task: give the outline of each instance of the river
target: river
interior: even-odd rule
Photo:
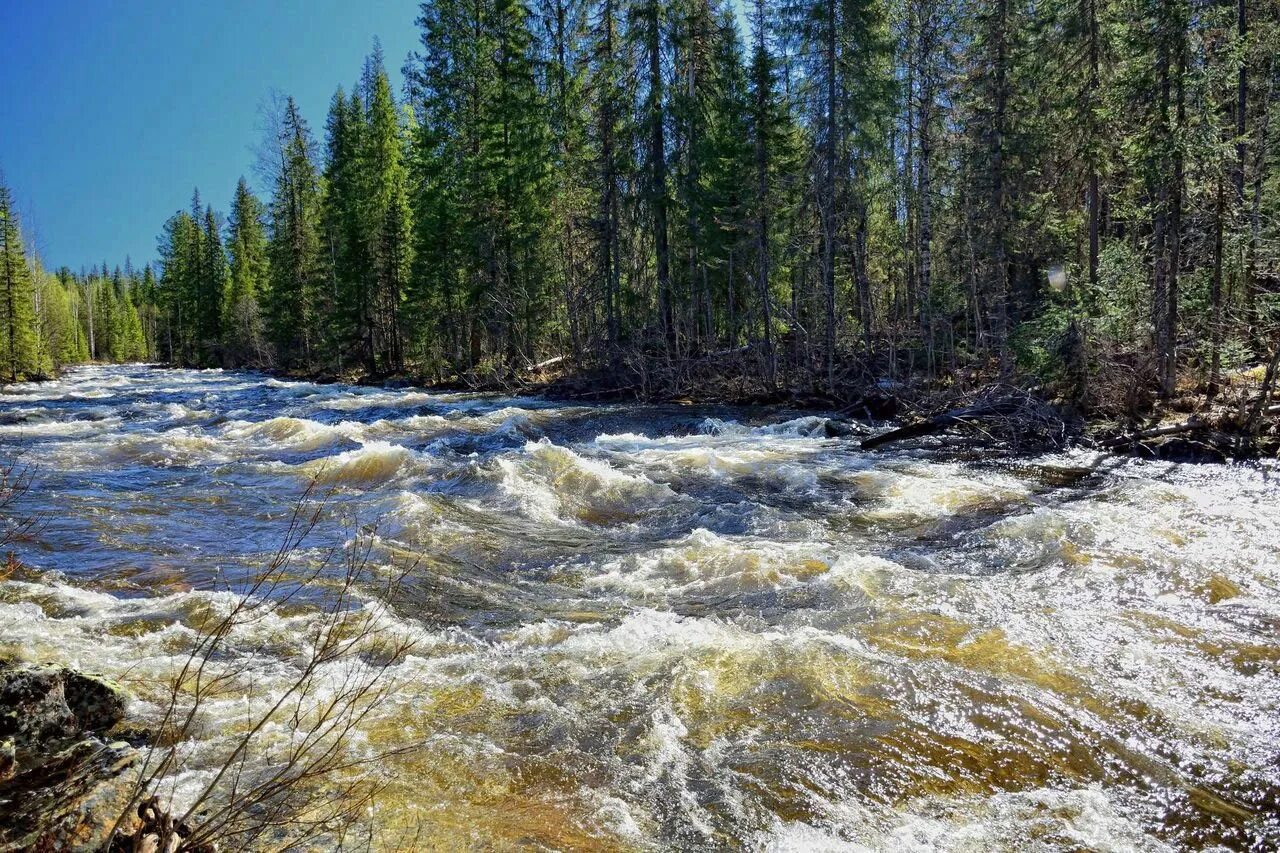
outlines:
[[[775,411],[598,405],[285,381],[249,373],[122,367],[78,368],[56,382],[6,387],[0,395],[0,448],[35,472],[21,509],[41,518],[34,536],[15,547],[23,567],[0,585],[0,655],[63,663],[114,677],[131,687],[133,718],[149,721],[207,614],[225,606],[280,545],[291,509],[314,479],[328,495],[328,514],[306,544],[317,551],[367,540],[373,563],[412,567],[395,601],[379,601],[371,583],[356,602],[415,647],[391,668],[397,689],[368,713],[347,750],[394,746],[370,822],[377,846],[578,849],[1062,850],[1275,849],[1280,846],[1280,487],[1266,466],[1194,466],[1069,454],[1011,461],[968,459],[928,449],[861,453],[852,441],[824,437],[822,416]],[[325,603],[324,588],[281,609],[227,651],[257,661],[253,683],[208,705],[170,785],[177,798],[207,778],[246,708],[290,682]]]

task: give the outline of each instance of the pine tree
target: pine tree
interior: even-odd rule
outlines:
[[[274,140],[279,159],[270,211],[271,227],[269,254],[271,277],[268,305],[269,325],[281,364],[310,371],[316,364],[316,345],[319,339],[316,308],[324,280],[319,234],[320,186],[314,163],[314,146],[308,127],[291,96],[282,110],[278,138]]]
[[[401,306],[412,261],[411,252],[412,217],[407,197],[408,181],[400,119],[379,46],[366,62],[363,86],[367,107],[365,126],[358,143],[364,180],[361,187],[368,194],[361,205],[365,254],[371,263],[373,278],[370,318],[371,367],[376,371],[400,371],[404,369],[401,322]]]
[[[358,93],[354,93],[349,101],[340,87],[331,102],[327,126],[327,159],[324,176],[323,223],[329,282],[330,324],[335,344],[333,359],[340,370],[350,355],[367,369],[371,367],[373,352],[370,322],[371,313],[368,264],[360,227],[361,166],[360,159],[360,138],[364,120]]]
[[[589,38],[588,86],[595,96],[595,119],[589,122],[595,154],[593,189],[596,197],[598,289],[602,292],[605,318],[605,348],[610,362],[617,361],[622,335],[623,294],[622,287],[624,261],[622,256],[624,176],[629,172],[626,118],[627,111],[626,71],[622,58],[621,17],[617,0],[601,0]]]
[[[37,277],[36,286],[40,293],[37,325],[43,336],[42,349],[46,356],[50,371],[87,359],[87,354],[82,354],[78,345],[79,331],[72,308],[73,291],[64,282],[61,276],[45,273]]]
[[[228,285],[224,302],[222,323],[224,347],[231,362],[238,365],[267,366],[271,361],[266,345],[261,301],[269,282],[267,246],[263,207],[242,176],[238,182],[232,203],[227,246],[229,261]]]
[[[159,294],[158,285],[151,265],[147,264],[144,268],[139,293],[139,315],[145,340],[145,359],[154,361],[159,355]]]
[[[0,336],[0,376],[12,383],[38,374],[34,308],[34,291],[30,269],[25,253],[19,220],[9,187],[0,180]]]
[[[436,328],[446,336],[455,361],[474,368],[484,359],[486,342],[495,367],[528,361],[540,332],[548,292],[547,235],[551,142],[546,106],[538,85],[535,45],[527,7],[514,0],[495,0],[487,4],[432,3],[422,8],[424,55],[419,57],[412,88],[421,120],[416,148],[417,198],[430,200],[418,210],[417,269],[424,279],[415,289],[418,300],[440,300],[455,324],[443,323]]]
[[[484,65],[492,51],[476,6],[455,0],[436,0],[422,5],[418,21],[423,49],[411,66],[409,80],[410,96],[419,120],[413,147],[415,218],[415,261],[410,297],[412,350],[438,374],[449,368],[464,368],[478,359],[480,341],[471,309],[474,276],[472,221],[467,209],[476,199],[464,190],[469,180],[467,169],[479,148],[478,125],[482,86],[488,81]]]
[[[671,279],[668,214],[669,198],[666,131],[667,113],[666,83],[662,63],[665,42],[663,6],[659,0],[646,0],[634,8],[631,26],[638,51],[645,57],[639,67],[646,91],[645,100],[642,107],[642,122],[647,130],[645,199],[648,206],[648,216],[653,245],[659,322],[668,356],[676,356],[679,345],[674,303],[675,297]]]
[[[204,367],[221,361],[219,354],[222,336],[222,316],[227,276],[227,261],[218,220],[211,206],[207,206],[204,215],[200,246],[202,251],[201,280],[198,285],[196,305],[197,317],[196,339],[198,343],[199,363]]]
[[[109,278],[106,273],[106,265],[104,261],[103,268],[103,316],[108,328],[108,342],[109,360],[116,362],[126,361],[127,310],[128,306],[127,284],[120,266],[115,267]]]
[[[196,313],[195,296],[200,278],[201,262],[201,229],[191,214],[186,211],[177,211],[166,223],[159,244],[161,263],[161,275],[158,284],[158,300],[163,320],[159,337],[163,339],[162,349],[167,361],[183,364],[195,364],[195,321]]]
[[[550,168],[551,182],[548,231],[554,243],[555,274],[559,281],[557,324],[550,334],[567,337],[556,348],[581,360],[586,354],[587,341],[596,338],[599,319],[589,280],[593,252],[588,230],[592,215],[592,194],[588,172],[591,162],[588,140],[589,113],[587,100],[589,41],[587,37],[588,5],[584,0],[542,0],[538,10],[545,66],[543,86],[547,100],[552,147]]]

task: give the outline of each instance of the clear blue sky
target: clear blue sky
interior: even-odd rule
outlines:
[[[194,186],[218,210],[226,213],[236,181],[242,174],[254,185],[253,167],[260,126],[259,109],[271,89],[295,96],[318,139],[322,138],[327,105],[337,85],[352,86],[375,36],[380,37],[395,86],[404,57],[417,47],[415,0],[0,0],[0,168],[14,193],[28,234],[48,267],[122,263],[129,254],[137,266],[155,257],[156,237],[165,218],[188,205]]]

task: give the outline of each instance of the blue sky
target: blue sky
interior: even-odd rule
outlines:
[[[335,87],[354,83],[375,36],[380,37],[395,86],[405,54],[417,47],[417,0],[83,0],[0,0],[0,168],[14,193],[28,235],[48,267],[122,263],[129,254],[137,266],[153,258],[161,224],[174,210],[187,205],[197,185],[206,201],[225,214],[237,179],[243,174],[254,185],[254,150],[260,135],[259,107],[272,89],[295,96],[318,139],[322,137],[326,109]]]

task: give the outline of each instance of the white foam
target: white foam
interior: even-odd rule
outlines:
[[[600,460],[586,458],[566,448],[543,439],[527,443],[520,454],[503,456],[497,460],[500,489],[532,518],[542,521],[608,523],[634,521],[646,511],[674,497],[670,487],[655,482],[642,475],[625,473]]]

